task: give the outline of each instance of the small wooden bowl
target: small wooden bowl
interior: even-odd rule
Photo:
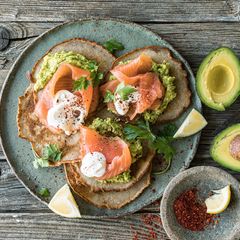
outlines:
[[[240,186],[238,181],[228,173],[218,168],[205,166],[195,167],[182,172],[171,180],[164,192],[161,203],[160,210],[163,226],[170,239],[175,240],[227,240],[240,239]],[[231,201],[228,207],[220,216],[218,224],[211,225],[211,224],[202,231],[195,232],[184,228],[177,221],[173,208],[173,204],[176,198],[183,192],[192,188],[197,188],[199,197],[203,199],[208,197],[211,190],[220,189],[230,184],[231,186],[231,193],[232,191]]]

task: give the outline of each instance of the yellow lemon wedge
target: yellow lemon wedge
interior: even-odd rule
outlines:
[[[211,192],[215,193],[204,201],[207,207],[207,213],[212,214],[217,214],[223,212],[228,206],[230,202],[231,198],[231,190],[230,185],[227,185],[227,186],[219,190],[215,190]]]
[[[173,137],[174,138],[186,137],[194,134],[198,132],[204,128],[207,124],[207,122],[200,112],[194,109],[192,109],[192,110],[188,115],[177,131]]]
[[[61,216],[69,218],[79,218],[81,217],[80,212],[78,208],[77,204],[67,184],[65,184],[62,188],[61,187],[53,197],[48,205],[49,208],[55,213]]]

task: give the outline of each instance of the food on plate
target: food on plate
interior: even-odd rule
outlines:
[[[122,191],[126,190],[132,186],[143,177],[143,176],[150,168],[152,159],[155,154],[154,149],[150,149],[148,146],[144,146],[143,142],[138,139],[131,140],[127,140],[122,123],[110,118],[103,119],[99,118],[95,118],[91,124],[87,127],[82,127],[81,130],[81,162],[73,164],[76,166],[70,168],[66,168],[66,172],[72,169],[79,169],[78,174],[78,181],[79,181],[90,190],[94,192],[103,191]]]
[[[221,165],[227,168],[231,169],[235,171],[240,172],[240,124],[234,124],[221,132],[215,137],[212,145],[210,151],[210,153],[213,159]]]
[[[31,82],[24,95],[19,97],[18,114],[17,118],[18,124],[19,136],[28,140],[31,144],[36,156],[35,164],[43,167],[52,166],[57,166],[65,162],[80,161],[79,156],[79,129],[91,114],[96,110],[98,103],[98,86],[104,75],[109,69],[114,59],[112,55],[101,46],[93,42],[81,39],[71,39],[55,46],[48,51],[34,66],[30,74],[29,74]]]
[[[48,205],[49,208],[55,213],[61,216],[69,218],[80,218],[81,216],[78,206],[67,184],[66,184],[62,187],[61,187],[53,197]]]
[[[180,62],[173,58],[168,49],[155,46],[151,46],[135,50],[120,57],[115,61],[107,77],[107,82],[100,87],[101,92],[105,102],[107,103],[108,109],[118,116],[126,117],[133,121],[136,117],[141,116],[146,120],[152,123],[169,121],[177,118],[190,103],[191,92],[189,89],[187,79],[187,75]]]
[[[201,99],[203,103],[212,108],[219,111],[224,111],[228,107],[236,100],[239,95],[240,91],[240,74],[239,59],[232,50],[226,47],[222,47],[215,50],[208,54],[202,62],[198,70],[196,79],[197,81],[197,88],[198,94]]]
[[[207,124],[207,122],[201,113],[194,109],[191,110],[191,111],[185,119],[173,137],[176,138],[185,137],[190,136],[202,130]]]
[[[204,201],[207,207],[207,213],[212,214],[218,214],[224,211],[228,206],[230,202],[231,198],[231,190],[230,185],[228,185],[223,188],[218,190],[212,190],[213,195],[212,195]]]
[[[172,160],[175,154],[175,150],[172,144],[175,127],[171,125],[164,126],[159,130],[152,129],[152,123],[170,121],[178,117],[190,104],[191,92],[188,86],[187,75],[180,62],[171,57],[169,49],[153,46],[135,50],[121,57],[114,62],[114,57],[105,49],[95,43],[80,39],[73,39],[54,46],[35,65],[29,75],[31,82],[24,95],[19,98],[18,115],[18,124],[19,136],[28,140],[31,144],[35,159],[33,163],[35,168],[64,165],[66,177],[70,187],[82,198],[98,207],[117,209],[132,201],[142,193],[145,188],[149,186],[153,159],[156,154],[164,160],[166,167],[156,170],[153,174],[161,174],[169,169]],[[80,217],[79,211],[67,185],[65,185],[52,199],[49,206],[54,212],[67,217]],[[111,52],[122,49],[118,42],[112,40],[105,43],[105,47]],[[102,95],[99,101],[100,91]]]
[[[79,173],[79,165],[75,164],[65,164],[65,170],[68,182],[72,189],[77,194],[83,199],[88,202],[96,206],[101,208],[118,209],[124,206],[132,201],[138,197],[150,184],[151,170],[151,166],[146,172],[143,177],[132,186],[125,191],[100,191],[96,192],[90,191],[89,187],[80,183],[82,182],[81,177]]]
[[[115,39],[111,39],[103,43],[103,47],[105,47],[109,52],[113,54],[117,51],[118,51],[124,50],[124,48],[123,44],[118,41]]]

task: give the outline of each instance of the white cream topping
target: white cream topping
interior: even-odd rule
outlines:
[[[140,98],[140,93],[137,91],[134,92],[130,94],[129,95],[127,100],[122,100],[118,93],[114,95],[114,105],[116,110],[118,114],[122,116],[126,114],[129,110],[131,104],[137,102]]]
[[[79,98],[70,92],[66,90],[60,90],[55,94],[53,102],[53,107],[49,109],[47,117],[47,121],[49,125],[58,128],[62,129],[67,135],[69,135],[75,132],[82,124],[86,115],[86,111],[82,105]]]
[[[98,152],[94,152],[92,153],[87,153],[82,160],[80,169],[83,174],[88,177],[100,177],[104,175],[106,171],[106,159],[104,155],[102,153]]]

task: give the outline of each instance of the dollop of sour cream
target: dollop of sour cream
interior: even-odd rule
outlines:
[[[82,160],[81,167],[80,169],[83,174],[88,177],[101,177],[105,174],[106,170],[106,159],[104,155],[102,153],[98,152],[95,152],[91,153],[87,153]]]
[[[124,116],[129,110],[131,104],[137,102],[140,98],[140,93],[137,91],[134,92],[130,94],[129,95],[127,100],[122,100],[119,94],[117,92],[114,96],[114,105],[116,110],[119,115]]]
[[[69,135],[75,132],[82,124],[86,115],[86,111],[82,105],[80,100],[77,96],[66,90],[60,90],[55,94],[53,102],[53,107],[49,109],[47,117],[47,121],[50,126],[61,129],[65,132],[66,135]]]

